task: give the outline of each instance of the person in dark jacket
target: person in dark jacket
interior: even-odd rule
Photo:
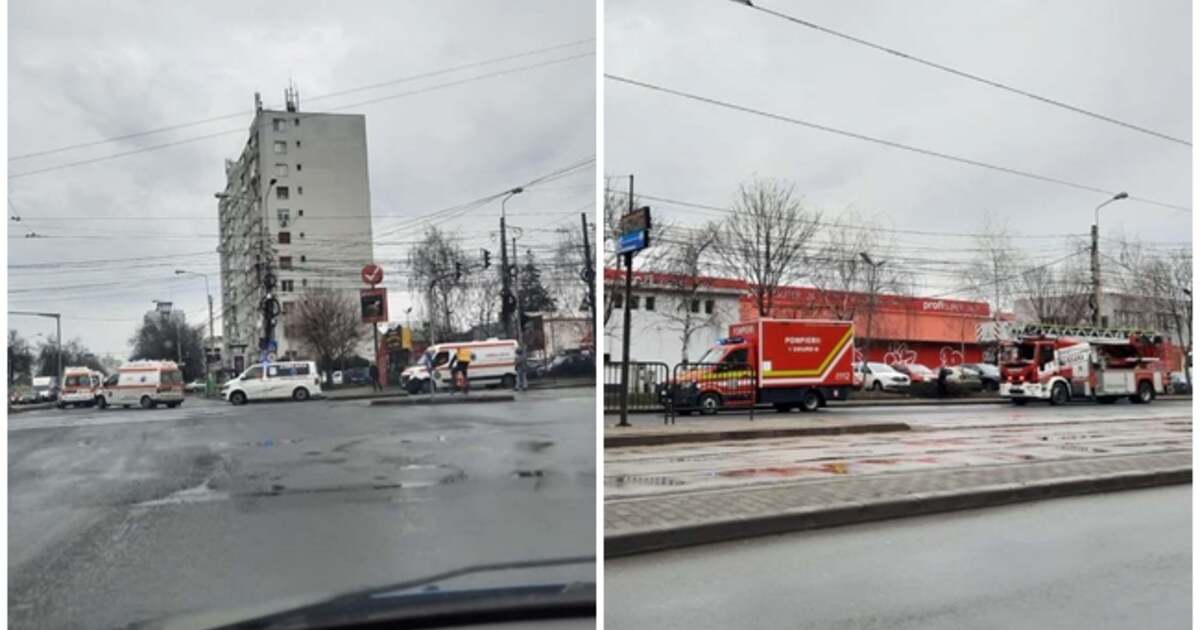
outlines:
[[[382,391],[383,389],[379,377],[380,373],[376,364],[372,363],[369,367],[369,375],[372,385],[374,391]]]
[[[945,397],[947,393],[947,379],[951,371],[945,366],[941,366],[938,372],[937,381],[937,391],[938,397]]]

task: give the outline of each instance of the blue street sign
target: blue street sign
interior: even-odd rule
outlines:
[[[277,341],[273,339],[269,341],[266,351],[273,352],[277,351],[278,347]]]
[[[617,253],[620,254],[635,252],[645,248],[648,244],[648,230],[639,230],[623,234],[619,237],[617,245]]]

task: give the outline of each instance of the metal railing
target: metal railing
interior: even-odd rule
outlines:
[[[678,414],[689,414],[697,411],[703,414],[714,414],[719,411],[736,410],[748,412],[752,421],[757,398],[757,376],[751,364],[714,363],[682,363],[675,366],[669,386],[663,387],[659,393],[665,412],[664,423],[674,423]]]
[[[628,404],[629,411],[656,411],[662,409],[662,403],[660,399],[660,392],[667,384],[671,369],[666,363],[633,361],[629,363]],[[622,362],[611,362],[604,365],[604,413],[618,413],[620,409]]]

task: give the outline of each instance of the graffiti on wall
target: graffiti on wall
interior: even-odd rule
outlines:
[[[940,365],[950,367],[962,365],[964,361],[963,353],[958,349],[948,346],[943,346],[939,352]]]
[[[888,350],[884,355],[884,363],[891,365],[895,364],[910,365],[917,362],[917,352],[909,348],[907,343],[903,342],[889,344]]]

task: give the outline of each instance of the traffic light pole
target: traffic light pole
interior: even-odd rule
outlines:
[[[587,283],[588,293],[588,302],[593,348],[598,348],[596,337],[596,313],[595,282],[593,262],[589,243],[587,213],[581,213],[582,233],[584,256],[583,280]]]
[[[632,268],[633,253],[629,252],[624,255],[626,271],[624,294],[622,353],[621,358],[621,385],[619,401],[620,411],[620,419],[617,426],[624,427],[631,426],[628,421],[629,368],[630,360],[631,298],[633,269]],[[629,177],[629,212],[633,213],[634,203],[634,177],[631,173]]]

